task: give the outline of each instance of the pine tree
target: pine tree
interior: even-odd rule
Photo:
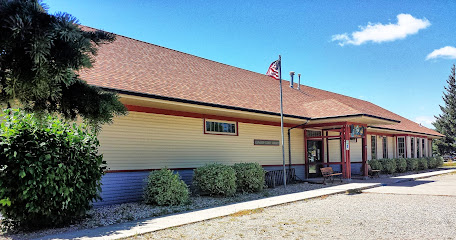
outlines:
[[[0,0],[0,103],[2,107],[19,106],[29,111],[43,115],[47,113],[55,113],[72,120],[79,116],[96,126],[103,123],[110,122],[115,115],[125,114],[126,110],[115,93],[103,91],[97,87],[89,85],[78,76],[77,72],[83,69],[92,67],[98,46],[102,44],[107,44],[115,40],[115,35],[102,31],[86,31],[82,30],[76,18],[66,13],[48,14],[47,7],[38,0]]]
[[[450,75],[447,81],[448,86],[445,86],[445,91],[443,94],[444,106],[439,106],[442,112],[439,116],[435,116],[436,120],[433,124],[438,132],[446,136],[441,139],[435,140],[435,144],[437,148],[438,153],[441,155],[454,153],[456,150],[456,68],[454,63]]]

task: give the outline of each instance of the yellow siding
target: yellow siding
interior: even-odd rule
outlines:
[[[353,162],[362,162],[362,139],[360,138],[356,140],[358,141],[352,140],[350,140],[350,161]]]
[[[395,158],[394,148],[395,142],[393,137],[387,137],[388,154],[388,158]]]
[[[253,124],[239,123],[238,128],[239,136],[211,135],[203,133],[203,119],[134,112],[130,112],[128,116],[114,118],[114,124],[105,126],[99,136],[102,152],[110,170],[154,169],[163,167],[176,168],[192,168],[200,166],[206,163],[217,162],[228,164],[239,162],[257,162],[263,165],[278,165],[282,164],[281,146],[254,146],[254,139],[281,140],[280,127]],[[294,128],[291,132],[292,140],[292,154],[293,164],[304,164],[303,130]],[[286,143],[286,155],[288,158],[288,143]]]

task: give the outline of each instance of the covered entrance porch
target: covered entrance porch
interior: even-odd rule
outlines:
[[[317,178],[321,177],[320,168],[327,167],[332,167],[334,171],[342,172],[343,178],[348,179],[352,178],[352,175],[359,175],[364,177],[368,175],[367,166],[367,143],[366,134],[367,124],[356,123],[352,122],[338,122],[334,123],[309,124],[304,126],[305,172],[306,179],[313,178]]]

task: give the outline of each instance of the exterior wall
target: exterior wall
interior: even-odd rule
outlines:
[[[362,139],[360,138],[356,140],[358,141],[352,140],[350,140],[350,160],[352,163],[356,163],[357,162],[362,163]]]
[[[218,162],[225,164],[232,164],[240,162],[258,162],[267,169],[282,165],[282,157],[281,146],[264,146],[254,145],[254,139],[277,140],[281,139],[280,127],[245,123],[238,122],[238,136],[204,134],[204,120],[199,118],[193,118],[135,112],[130,112],[129,115],[115,118],[113,124],[105,126],[99,136],[100,144],[100,150],[103,154],[108,166],[108,171],[112,171],[103,177],[102,195],[104,202],[94,204],[97,205],[133,201],[141,199],[144,178],[148,175],[148,170],[166,167],[178,170],[184,180],[189,184],[192,176],[192,169],[208,163]],[[292,164],[304,164],[304,138],[302,129],[292,129],[291,134]],[[296,168],[297,177],[304,178],[304,166]],[[288,164],[288,142],[285,134],[286,160]],[[125,170],[136,170],[132,172],[113,172]]]
[[[328,142],[328,146],[325,146],[325,160],[327,157],[327,153],[326,149],[328,150],[329,154],[329,162],[341,162],[341,144],[340,139],[329,139]],[[339,133],[337,132],[328,132],[328,135],[331,136],[339,136]],[[324,141],[325,143],[326,145],[326,141]]]
[[[411,138],[410,136],[406,136],[405,138],[406,148],[405,158],[411,158]]]
[[[388,155],[389,158],[393,158],[397,157],[395,155],[395,138],[391,137],[387,137],[388,154]]]

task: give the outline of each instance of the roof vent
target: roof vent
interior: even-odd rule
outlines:
[[[301,75],[299,72],[298,77],[298,90],[300,90],[300,84],[301,86],[300,81]]]
[[[295,72],[294,71],[290,71],[291,80],[290,83],[290,87],[293,88],[294,88],[293,83],[293,79]]]

